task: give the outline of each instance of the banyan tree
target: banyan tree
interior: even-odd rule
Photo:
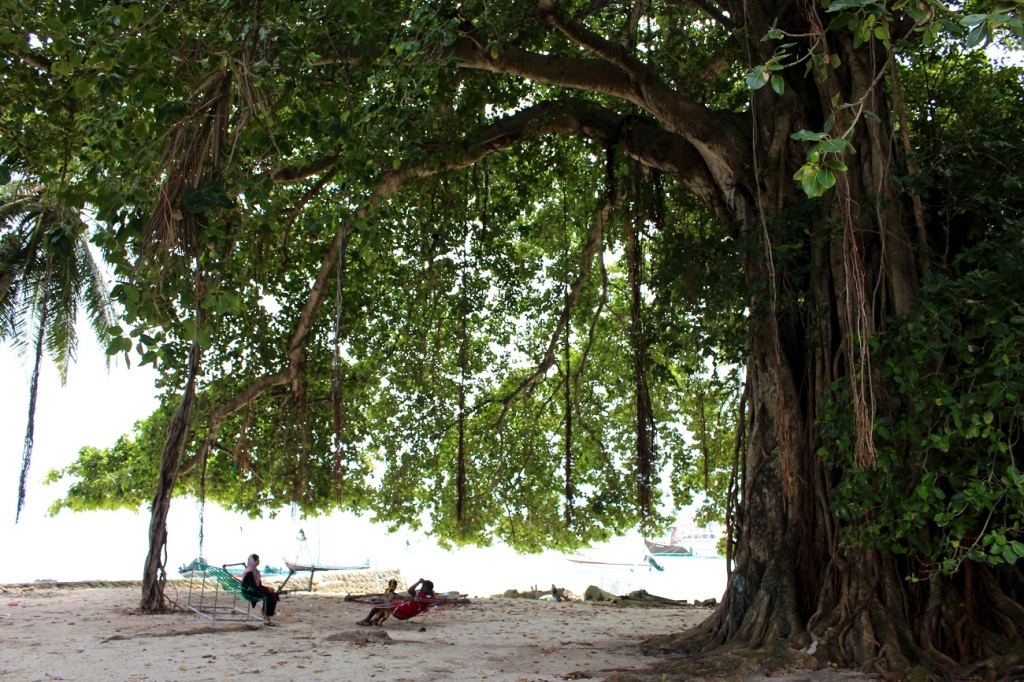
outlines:
[[[151,551],[145,567],[144,607],[162,605],[164,520],[172,494],[195,494],[251,513],[293,502],[307,513],[371,510],[386,525],[426,524],[442,542],[487,544],[497,538],[525,551],[573,547],[636,527],[651,531],[696,492],[707,492],[704,514],[730,522],[730,576],[720,607],[699,629],[656,644],[686,654],[662,672],[695,664],[730,671],[804,657],[919,680],[984,669],[997,678],[1022,674],[1024,480],[1019,468],[1024,333],[1021,307],[1021,79],[1019,69],[994,65],[980,47],[1015,48],[1022,28],[1014,6],[910,0],[745,1],[333,2],[214,3],[197,0],[183,4],[48,2],[34,17],[4,1],[4,166],[14,182],[31,176],[95,223],[95,242],[115,269],[123,323],[111,331],[110,350],[159,368],[166,407],[108,452],[83,450],[65,507],[152,503]]]

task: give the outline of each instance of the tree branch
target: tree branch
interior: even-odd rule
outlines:
[[[579,134],[608,146],[618,144],[630,155],[646,164],[669,173],[712,205],[725,210],[702,158],[686,140],[638,117],[623,117],[614,112],[592,105],[573,106],[554,102],[543,102],[487,125],[463,143],[455,153],[430,157],[425,161],[406,165],[383,175],[367,202],[349,220],[350,224],[368,217],[375,205],[387,200],[409,181],[471,166],[496,152],[509,148],[522,140],[557,134],[564,135]],[[286,368],[256,380],[214,411],[201,455],[208,452],[223,421],[273,387],[291,383],[293,391],[299,391],[305,362],[305,346],[317,317],[332,287],[334,270],[338,265],[341,247],[352,231],[339,228],[324,255],[308,296],[299,313],[288,342],[288,364]],[[516,395],[536,384],[554,360],[554,345],[591,266],[593,252],[600,244],[601,217],[585,249],[585,260],[548,349],[533,377],[505,400],[506,410]],[[334,156],[312,162],[307,168],[328,168]]]
[[[557,344],[569,321],[573,307],[579,297],[583,286],[590,274],[594,257],[600,250],[603,244],[604,225],[617,204],[608,202],[599,212],[584,249],[580,271],[566,294],[562,312],[549,340],[544,356],[537,364],[533,372],[525,379],[507,396],[502,401],[502,411],[495,423],[500,425],[517,397],[530,392],[539,385],[555,361]]]
[[[538,11],[540,17],[578,45],[600,58],[596,59],[542,55],[511,45],[502,45],[496,57],[492,55],[487,42],[474,26],[463,26],[463,36],[452,44],[451,55],[460,67],[510,74],[556,86],[606,94],[635,104],[662,122],[668,130],[686,138],[704,158],[716,181],[721,187],[734,187],[739,184],[753,185],[749,124],[744,116],[722,111],[714,111],[690,101],[668,86],[651,67],[640,61],[629,50],[558,14],[555,2],[545,1]],[[733,215],[739,214],[734,206]]]

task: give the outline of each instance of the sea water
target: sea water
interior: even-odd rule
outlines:
[[[660,570],[651,565],[639,535],[622,537],[573,555],[550,551],[537,554],[519,554],[505,545],[442,549],[433,538],[414,532],[389,533],[381,526],[345,513],[314,520],[293,518],[288,512],[255,520],[187,499],[174,499],[169,518],[166,568],[169,579],[178,578],[178,568],[203,555],[212,565],[244,562],[249,553],[260,553],[262,567],[284,568],[284,562],[319,565],[356,565],[367,562],[375,569],[398,569],[407,584],[422,578],[433,580],[438,592],[456,592],[481,598],[510,591],[549,590],[553,585],[581,596],[590,585],[618,595],[638,590],[671,599],[702,600],[722,597],[726,583],[725,560],[718,556],[653,557]],[[148,548],[149,514],[123,510],[79,513],[63,512],[51,518],[31,503],[17,525],[7,523],[3,529],[4,560],[0,562],[0,584],[40,581],[103,581],[140,580]],[[602,563],[577,563],[581,559]]]

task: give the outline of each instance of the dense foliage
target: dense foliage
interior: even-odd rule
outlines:
[[[664,501],[667,512],[709,491],[708,519],[722,518],[733,440],[742,327],[741,272],[712,266],[735,254],[692,200],[655,191],[665,184],[622,160],[606,164],[604,147],[587,141],[540,139],[469,169],[407,182],[400,199],[359,212],[381,180],[423,164],[425,137],[435,149],[482,123],[481,107],[512,108],[524,96],[522,86],[448,82],[441,64],[413,59],[410,53],[450,41],[455,24],[432,25],[437,16],[419,11],[405,36],[391,35],[388,9],[288,6],[228,19],[195,7],[145,17],[141,5],[94,7],[85,3],[22,19],[29,45],[14,40],[12,66],[26,81],[40,81],[39,62],[45,60],[57,99],[47,104],[66,110],[62,135],[84,134],[69,192],[95,207],[100,248],[116,269],[115,299],[124,311],[123,324],[111,328],[110,351],[158,368],[169,408],[185,384],[188,344],[197,337],[205,353],[179,490],[254,514],[292,502],[309,514],[340,507],[373,512],[391,525],[428,523],[441,539],[486,543],[497,536],[523,549],[574,545],[624,531]],[[80,479],[54,509],[143,504],[155,484],[161,432],[170,416],[166,409],[106,453],[88,449],[63,473]],[[289,358],[289,338],[304,298],[338,226],[347,231],[343,269],[324,284],[325,300],[305,339],[300,395],[279,385],[224,418],[208,451],[202,452],[214,410]],[[634,351],[641,346],[646,354],[641,374],[649,386],[657,464],[651,486],[671,496],[637,508]],[[338,33],[361,45],[391,46],[367,64],[330,64],[312,49]],[[19,175],[50,163],[29,142],[39,115],[9,110],[26,152],[4,156],[4,166]],[[639,282],[640,309],[632,311],[624,232],[636,229],[644,261],[652,261],[660,282]],[[714,273],[680,291],[673,271],[683,266]],[[189,133],[204,135],[206,157],[176,142]],[[180,198],[162,214],[164,197],[191,172]],[[459,493],[455,473],[460,455],[470,474]],[[595,217],[607,194],[622,195],[605,216]],[[656,315],[675,316],[673,332]],[[332,165],[311,171],[327,152]],[[666,232],[681,219],[693,228]],[[456,496],[467,511],[456,519]]]
[[[1024,135],[1020,109],[1024,88],[1018,74],[992,71],[977,55],[952,55],[934,61],[922,73],[909,76],[922,173],[907,179],[918,186],[931,224],[941,225],[943,266],[927,274],[911,316],[875,340],[887,362],[879,369],[889,391],[879,398],[891,404],[900,418],[881,417],[874,425],[879,460],[873,470],[853,470],[839,487],[834,504],[841,517],[867,521],[855,526],[847,541],[917,556],[922,565],[912,576],[920,579],[935,571],[956,573],[965,558],[995,564],[1016,562],[1024,553],[1024,476],[1016,453],[1024,410],[1024,315],[1019,296],[1024,280],[1024,159],[1014,142]],[[834,440],[822,451],[840,465],[851,453],[851,424],[839,398],[824,421]]]

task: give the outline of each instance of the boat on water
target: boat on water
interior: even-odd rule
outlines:
[[[662,557],[669,556],[679,557],[700,555],[705,556],[717,554],[717,543],[722,534],[715,528],[685,528],[673,526],[667,539],[663,541],[644,539],[649,554]]]
[[[644,538],[644,541],[648,552],[653,556],[692,556],[693,552],[691,548],[686,546],[661,543]]]
[[[567,557],[568,562],[587,565],[604,566],[615,566],[644,567],[648,566],[647,562],[642,563],[638,562],[620,562],[602,561],[587,559],[579,557]]]

